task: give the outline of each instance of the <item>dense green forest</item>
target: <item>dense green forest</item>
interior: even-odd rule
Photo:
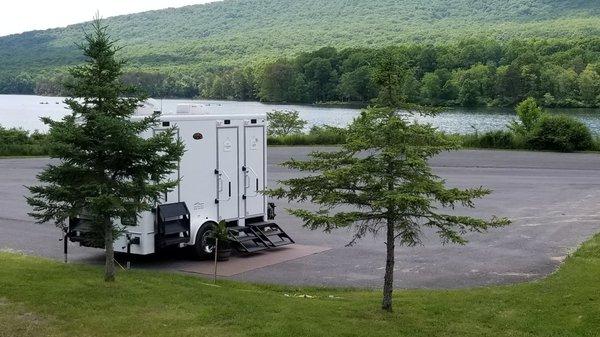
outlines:
[[[373,54],[381,54],[381,48],[393,46],[393,54],[400,58],[409,57],[400,75],[406,78],[406,86],[414,100],[439,104],[509,104],[525,96],[546,97],[545,104],[578,106],[594,105],[583,83],[597,76],[597,52],[600,33],[600,7],[596,0],[452,0],[226,0],[221,2],[114,17],[106,20],[111,32],[125,47],[121,55],[130,61],[126,80],[142,85],[152,96],[190,97],[195,96],[306,102],[327,101],[367,100],[377,95],[377,87],[368,81],[372,74]],[[0,37],[0,93],[58,94],[65,67],[82,61],[74,44],[81,40],[85,24]],[[278,92],[268,89],[280,81],[274,76],[292,72],[295,83]],[[560,78],[558,87],[546,88],[546,77],[556,72]],[[310,77],[326,71],[331,67],[330,78],[319,78],[317,87]],[[473,82],[482,75],[488,80],[485,84]],[[438,88],[438,84],[446,89],[436,93],[426,91]],[[503,83],[519,76],[520,83]],[[502,86],[513,92],[498,94]],[[575,84],[578,91],[566,94]]]
[[[238,83],[249,83],[253,79],[242,77],[247,72],[237,71],[215,75],[209,85],[204,85],[202,95],[211,97],[244,99],[247,92],[254,92],[262,101],[289,102],[372,101],[379,95],[382,80],[377,72],[384,66],[394,65],[395,76],[392,80],[396,88],[396,94],[408,102],[430,105],[491,106],[511,106],[527,97],[534,97],[546,107],[595,107],[600,105],[600,38],[575,40],[536,40],[501,43],[491,40],[472,40],[450,45],[435,46],[429,45],[408,45],[376,49],[347,49],[339,51],[333,48],[325,48],[309,53],[304,53],[293,59],[282,59],[266,65],[257,73],[253,88],[238,87]]]

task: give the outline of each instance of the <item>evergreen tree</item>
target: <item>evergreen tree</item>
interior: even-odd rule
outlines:
[[[31,194],[26,200],[34,208],[31,214],[40,223],[51,221],[64,230],[69,217],[83,216],[90,223],[91,239],[96,245],[105,247],[105,281],[115,281],[115,271],[113,245],[114,239],[121,235],[124,229],[119,219],[134,219],[139,212],[150,208],[158,197],[176,186],[177,182],[166,178],[177,167],[177,163],[184,151],[182,143],[175,140],[173,130],[158,134],[148,139],[143,139],[139,134],[157,124],[157,115],[137,118],[131,118],[141,101],[145,99],[120,81],[124,62],[115,58],[119,48],[107,33],[107,29],[98,17],[92,24],[92,33],[84,35],[86,42],[80,46],[86,59],[85,64],[69,69],[73,80],[67,87],[70,97],[65,101],[72,113],[58,122],[47,118],[42,119],[50,127],[49,144],[52,158],[58,159],[58,163],[50,165],[37,176],[41,185],[29,187]]]
[[[282,187],[268,191],[271,196],[304,202],[309,201],[320,206],[318,211],[299,209],[290,210],[291,214],[301,218],[307,227],[313,230],[322,228],[326,233],[339,228],[351,228],[354,234],[350,246],[368,234],[377,234],[383,231],[386,239],[386,259],[382,309],[392,311],[393,276],[396,243],[405,246],[414,246],[421,243],[422,229],[426,227],[435,229],[444,243],[466,244],[463,234],[469,231],[483,232],[489,228],[509,225],[508,219],[492,217],[489,221],[446,212],[457,206],[474,207],[474,200],[491,193],[482,187],[469,189],[447,188],[443,180],[433,173],[428,161],[433,156],[441,152],[457,149],[457,144],[431,126],[409,122],[409,115],[394,108],[368,108],[348,127],[347,142],[336,152],[313,152],[307,161],[291,160],[282,164],[288,168],[311,173],[306,176],[281,181]]]
[[[351,245],[367,234],[385,233],[387,250],[382,309],[392,311],[394,256],[396,242],[405,246],[414,246],[421,243],[421,234],[424,227],[434,228],[444,243],[448,242],[462,244],[466,242],[462,235],[467,231],[484,231],[489,228],[507,225],[508,219],[494,217],[490,220],[484,220],[442,212],[438,210],[438,205],[447,208],[458,206],[474,207],[473,200],[487,195],[490,191],[481,187],[470,189],[446,188],[444,180],[433,174],[427,159],[443,151],[456,149],[456,144],[431,126],[409,123],[405,115],[391,108],[368,108],[349,127],[347,141],[338,152],[313,152],[307,161],[290,160],[282,165],[289,168],[312,173],[308,176],[289,179],[281,182],[283,187],[269,191],[272,196],[305,202],[309,201],[320,206],[317,212],[300,209],[290,210],[291,214],[301,218],[309,229],[322,229],[328,232],[338,228],[352,228],[354,235]]]
[[[374,69],[373,79],[379,90],[378,96],[375,98],[375,102],[382,106],[391,106],[395,107],[404,106],[407,97],[403,97],[403,84],[407,71],[407,61],[405,56],[395,53],[390,47],[379,52],[376,59],[378,64]]]

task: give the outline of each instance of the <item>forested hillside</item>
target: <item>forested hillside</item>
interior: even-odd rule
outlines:
[[[325,48],[309,53],[303,53],[292,59],[280,59],[261,68],[255,80],[251,81],[240,71],[223,72],[216,74],[201,86],[203,96],[222,98],[255,99],[242,96],[253,91],[260,100],[275,102],[321,102],[342,101],[369,102],[377,99],[382,84],[390,85],[390,80],[380,78],[379,69],[393,67],[395,76],[391,79],[397,96],[408,102],[428,105],[461,106],[511,106],[528,97],[535,97],[542,105],[550,107],[600,107],[600,37],[574,40],[514,41],[503,43],[491,40],[466,40],[456,44],[434,46],[413,44],[375,49],[347,49],[339,51],[333,48]],[[244,89],[239,83],[255,84]]]
[[[532,39],[576,39],[600,36],[600,4],[595,0],[314,0],[226,0],[221,2],[141,13],[106,19],[111,32],[124,45],[123,56],[130,60],[132,81],[151,83],[156,82],[158,86],[178,88],[163,94],[173,96],[192,96],[203,92],[197,87],[205,82],[207,74],[220,74],[227,71],[249,72],[248,67],[255,69],[243,77],[253,82],[258,75],[254,71],[283,56],[294,57],[300,52],[314,50],[327,46],[338,48],[374,48],[408,43],[424,45],[455,45],[466,38],[502,41]],[[73,44],[81,39],[85,24],[64,28],[0,37],[0,92],[31,93],[56,93],[59,70],[80,61],[79,53]]]

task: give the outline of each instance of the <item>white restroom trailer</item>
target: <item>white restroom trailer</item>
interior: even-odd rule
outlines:
[[[238,251],[249,253],[295,243],[274,221],[274,205],[268,203],[264,193],[267,180],[267,161],[266,114],[228,114],[219,107],[214,108],[191,104],[178,105],[176,113],[159,116],[159,124],[142,135],[146,137],[173,127],[177,136],[185,145],[185,152],[178,165],[177,171],[172,173],[174,178],[180,179],[178,186],[164,195],[151,210],[140,214],[125,227],[125,231],[114,243],[114,251],[142,255],[152,254],[165,247],[174,246],[182,247],[191,246],[198,256],[206,256],[213,252],[210,232],[218,222],[225,221],[228,227],[230,240]],[[87,246],[91,245],[86,239],[85,218],[70,219],[68,235],[69,239]]]

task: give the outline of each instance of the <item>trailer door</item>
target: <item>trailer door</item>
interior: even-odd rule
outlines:
[[[217,197],[215,201],[218,205],[218,216],[219,220],[224,220],[237,219],[239,216],[239,151],[238,127],[217,128],[217,168],[215,172],[217,181]]]
[[[262,193],[265,187],[265,143],[264,126],[247,126],[245,129],[244,169],[244,190],[245,210],[245,216],[247,217],[263,215],[265,212],[265,195]]]

